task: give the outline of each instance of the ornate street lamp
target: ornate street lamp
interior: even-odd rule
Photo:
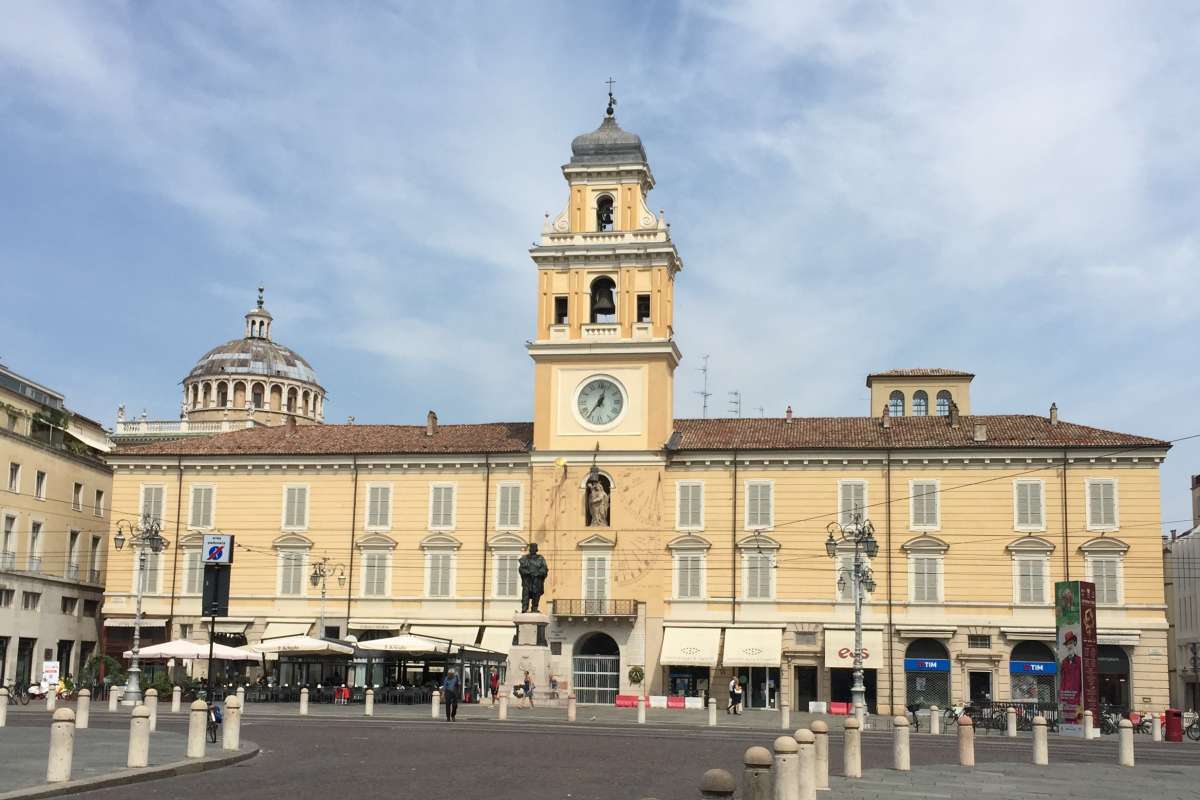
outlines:
[[[327,556],[314,563],[312,572],[310,576],[310,585],[314,587],[320,586],[321,592],[320,618],[318,634],[319,638],[325,638],[325,617],[326,583],[328,577],[336,576],[339,588],[345,586],[347,578],[345,565],[339,564],[332,564]]]
[[[870,521],[864,521],[860,513],[855,512],[851,521],[845,525],[832,521],[827,527],[826,553],[831,558],[836,559],[842,547],[853,547],[854,557],[853,569],[847,571],[839,568],[838,586],[839,592],[846,588],[846,572],[850,573],[855,609],[855,636],[853,666],[852,704],[856,715],[861,716],[866,707],[865,688],[862,664],[863,639],[862,632],[862,605],[864,592],[872,592],[877,588],[871,571],[863,559],[863,554],[872,559],[878,554],[878,543],[874,536],[874,528]]]
[[[127,520],[121,520],[116,523],[117,530],[112,541],[117,550],[121,552],[128,540],[136,555],[136,607],[134,620],[131,659],[122,705],[133,706],[140,704],[142,696],[139,661],[144,579],[148,551],[157,555],[170,546],[170,542],[161,536],[161,525],[158,519],[146,513],[137,524]]]

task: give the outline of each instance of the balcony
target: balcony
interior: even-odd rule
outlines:
[[[88,574],[88,583],[95,584],[101,584],[100,575],[100,571],[97,569],[89,569]]]
[[[620,338],[621,332],[621,327],[619,323],[590,323],[581,326],[581,336],[585,339],[609,339]]]
[[[80,572],[78,564],[67,564],[65,571],[65,577],[69,580],[78,581]]]
[[[122,436],[168,435],[176,436],[207,435],[255,427],[257,421],[246,419],[237,420],[195,421],[185,419],[179,420],[153,420],[143,419],[123,420],[119,419],[116,424],[115,435]]]
[[[27,571],[32,572],[41,572],[42,560],[41,556],[30,555],[28,558]]]
[[[553,599],[551,612],[554,616],[570,619],[616,619],[632,621],[638,617],[638,600],[597,599]]]
[[[9,551],[2,551],[0,554],[0,570],[15,570],[16,556],[15,552]]]

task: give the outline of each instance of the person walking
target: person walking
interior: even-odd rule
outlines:
[[[744,684],[740,680],[736,682],[736,687],[734,695],[734,714],[738,716],[741,712],[745,690]]]
[[[500,680],[498,671],[496,667],[492,667],[489,676],[488,689],[491,699],[492,705],[495,706],[497,702]]]
[[[446,674],[441,686],[442,700],[445,706],[446,719],[451,722],[455,721],[461,689],[461,681],[452,667]]]
[[[533,699],[534,697],[535,684],[529,672],[525,670],[524,675],[524,689],[525,695],[529,703],[529,707],[533,709],[534,705]]]
[[[728,686],[729,698],[729,702],[727,706],[726,713],[736,713],[738,684],[738,680],[735,675],[730,681]]]

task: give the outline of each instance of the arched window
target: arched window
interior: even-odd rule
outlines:
[[[936,416],[947,416],[950,414],[951,400],[951,393],[947,390],[940,390],[936,397]]]
[[[289,388],[287,396],[287,411],[290,413],[295,413],[297,408],[297,390],[294,388]]]
[[[310,402],[310,394],[306,389],[302,396],[302,413],[307,416],[311,415]]]
[[[221,382],[217,384],[217,407],[223,407],[227,406],[228,396],[228,384],[225,382]]]
[[[888,405],[889,413],[890,417],[900,417],[904,416],[905,410],[905,402],[903,392],[896,390],[890,394]]]
[[[591,285],[591,310],[590,319],[592,323],[609,322],[616,322],[616,311],[614,295],[615,291],[615,284],[613,280],[605,275],[594,280]]]
[[[606,231],[610,231],[614,229],[613,198],[608,194],[600,196],[597,200],[596,213],[597,224],[595,229],[601,232]]]
[[[914,393],[912,403],[912,416],[928,416],[928,395],[924,390],[919,390]]]
[[[253,384],[252,393],[252,404],[255,409],[262,409],[264,405],[264,386],[260,383]]]

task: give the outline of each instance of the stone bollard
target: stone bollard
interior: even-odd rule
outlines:
[[[108,710],[111,712],[116,712],[118,707],[118,702],[120,698],[120,694],[118,688],[115,686],[110,686],[108,697]]]
[[[1163,740],[1162,723],[1162,719],[1160,715],[1155,712],[1152,716],[1152,741],[1159,742]],[[0,721],[0,726],[2,726],[4,722]]]
[[[171,709],[172,713],[178,713],[181,709],[182,689],[178,686],[174,686],[172,690],[172,694]]]
[[[856,719],[852,717],[845,720],[844,727],[844,773],[847,778],[862,778],[861,755],[861,723]]]
[[[799,800],[815,800],[816,796],[815,759],[815,736],[811,730],[802,728],[796,731],[793,736],[798,746],[797,760],[798,796]]]
[[[306,687],[301,689],[299,705],[299,714],[303,716],[308,715],[309,699],[309,691]]]
[[[186,758],[204,758],[206,747],[205,741],[208,711],[206,702],[202,700],[196,700],[190,705],[186,752]]]
[[[569,693],[567,700],[567,720],[572,723],[576,721],[577,717],[577,700],[574,693]]]
[[[84,689],[79,691],[77,701],[77,705],[75,726],[76,730],[87,729],[89,725],[91,695],[90,690]]]
[[[67,707],[54,712],[51,728],[49,756],[46,777],[48,783],[66,782],[70,780],[72,767],[75,732],[75,713]]]
[[[785,730],[790,729],[790,706],[785,702],[780,704],[780,712],[781,728]]]
[[[742,800],[773,800],[772,768],[773,760],[770,751],[760,746],[753,746],[746,750],[744,756],[744,766],[742,786]]]
[[[1087,740],[1094,738],[1093,732],[1094,726],[1093,713],[1089,710],[1085,710],[1083,719],[1084,739]]]
[[[854,714],[864,728],[867,714],[865,704],[860,703],[855,705]]]
[[[1032,720],[1033,745],[1033,763],[1036,765],[1048,765],[1048,749],[1047,726],[1045,718],[1039,715]]]
[[[893,721],[894,731],[893,753],[894,759],[894,769],[898,771],[910,771],[910,723],[906,716],[896,716]]]
[[[932,704],[929,708],[930,716],[928,729],[931,735],[939,735],[941,731],[941,719],[938,706]]]
[[[245,696],[245,686],[238,686],[236,692],[236,698],[239,703],[239,708],[244,715],[245,712],[246,705]]]
[[[736,787],[733,777],[727,771],[719,769],[711,769],[704,773],[700,787],[700,798],[703,800],[707,798],[733,798]]]
[[[364,702],[364,716],[370,717],[373,716],[374,710],[374,693],[373,689],[367,689],[365,693]]]
[[[150,688],[145,693],[145,704],[150,713],[149,722],[151,732],[155,732],[157,725],[158,694],[156,689]]]
[[[9,703],[9,691],[7,688],[0,686],[0,729],[6,726],[7,711]]]
[[[960,766],[971,767],[975,766],[974,749],[974,725],[970,717],[963,715],[958,721],[958,750]]]
[[[149,744],[150,733],[149,722],[150,713],[148,708],[142,704],[134,707],[131,713],[130,733],[127,760],[127,768],[140,768],[148,766]]]
[[[56,688],[52,685],[48,690],[46,696],[46,710],[49,712],[53,712],[56,707]]]
[[[792,736],[781,736],[774,741],[774,775],[773,796],[774,800],[799,800],[798,744]]]
[[[432,694],[431,703],[431,718],[436,719],[439,717],[439,713],[441,701],[441,692],[435,689]]]
[[[715,698],[710,698],[708,702],[708,725],[714,728],[717,724],[717,702]]]
[[[814,746],[815,758],[815,782],[817,790],[827,790],[829,786],[829,747],[828,724],[821,720],[817,720],[812,723],[810,728],[814,735],[815,742]]]
[[[1009,706],[1006,712],[1006,735],[1010,738],[1015,738],[1017,735],[1017,713],[1016,708]]]
[[[1124,767],[1135,767],[1134,745],[1132,725],[1128,719],[1121,719],[1118,726],[1118,765]]]
[[[638,724],[645,724],[646,720],[646,707],[645,698],[643,695],[639,694],[637,698],[637,720]]]
[[[222,746],[223,750],[238,750],[240,746],[240,728],[243,706],[239,698],[234,697],[226,700],[224,718],[222,724],[223,731]]]
[[[506,693],[500,695],[499,702],[498,719],[502,721],[507,719],[508,713],[509,695]],[[434,715],[436,718],[436,711]]]

